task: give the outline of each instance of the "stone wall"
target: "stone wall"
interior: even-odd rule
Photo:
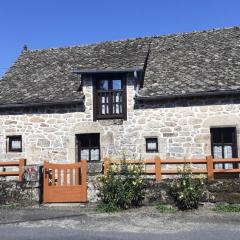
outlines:
[[[159,144],[159,154],[162,159],[175,158],[201,158],[211,154],[210,137],[210,128],[220,126],[232,126],[237,128],[238,144],[240,141],[240,101],[239,97],[215,97],[203,99],[174,100],[166,102],[161,102],[135,103],[134,99],[136,86],[131,76],[128,76],[127,99],[127,120],[100,120],[93,122],[92,78],[84,79],[83,86],[83,92],[85,96],[85,107],[79,105],[71,106],[58,106],[13,110],[1,110],[0,117],[0,160],[14,159],[22,157],[26,158],[28,164],[42,164],[44,160],[59,163],[71,163],[76,161],[75,140],[75,135],[83,133],[100,133],[101,157],[108,156],[115,158],[122,158],[123,154],[129,159],[150,158],[154,157],[157,153],[145,153],[145,137],[157,137]],[[22,135],[23,145],[23,151],[19,153],[8,152],[6,145],[6,137],[12,135]],[[89,173],[102,172],[102,164],[89,164]]]
[[[205,197],[201,200],[204,202],[218,203],[222,202],[229,203],[240,203],[240,180],[238,179],[231,180],[231,179],[223,179],[221,180],[213,180],[215,181],[208,183],[206,180],[205,185]],[[170,178],[163,181],[158,183],[156,183],[150,182],[149,185],[146,196],[145,203],[148,204],[154,203],[153,204],[160,202],[163,203],[173,203],[173,199],[171,197],[169,193],[169,186],[171,182]]]
[[[12,181],[14,180],[10,181],[0,181],[0,205],[9,205],[28,206],[35,205],[40,203],[42,199],[42,192],[40,188],[36,187],[32,187],[24,183],[17,181]]]

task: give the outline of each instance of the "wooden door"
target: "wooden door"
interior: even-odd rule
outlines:
[[[48,162],[44,162],[44,180],[43,195],[43,199],[44,203],[52,203],[82,202],[87,202],[87,163],[85,159],[80,162],[71,164],[53,164]]]

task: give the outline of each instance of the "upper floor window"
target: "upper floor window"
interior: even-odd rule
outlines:
[[[126,90],[125,79],[121,78],[101,78],[95,80],[94,97],[94,120],[99,119],[113,119],[117,118],[118,119],[120,118],[125,119],[126,117]]]

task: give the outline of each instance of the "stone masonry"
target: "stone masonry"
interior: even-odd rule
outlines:
[[[227,98],[196,100],[193,99],[162,103],[135,104],[134,100],[135,88],[133,81],[129,76],[128,80],[127,97],[127,121],[119,120],[105,120],[93,121],[93,107],[91,79],[85,79],[83,90],[85,97],[85,111],[81,108],[75,110],[65,107],[62,112],[56,107],[50,111],[47,109],[41,112],[35,113],[20,111],[14,114],[9,114],[5,111],[0,116],[0,122],[1,126],[0,135],[0,158],[4,160],[23,157],[27,158],[29,164],[42,164],[44,160],[58,163],[69,162],[75,162],[75,135],[83,133],[100,133],[101,156],[111,156],[115,158],[120,158],[125,154],[127,158],[136,159],[156,156],[155,153],[146,154],[145,149],[145,137],[157,137],[159,142],[159,154],[162,159],[171,158],[201,158],[211,154],[210,149],[210,128],[220,126],[230,126],[237,127],[238,142],[240,141],[239,137],[240,121],[240,99],[234,98]],[[23,149],[22,153],[12,153],[6,151],[6,137],[12,135],[22,135],[23,143]]]
[[[210,137],[210,128],[220,126],[232,126],[237,128],[237,132],[238,142],[240,142],[240,99],[232,97],[213,98],[201,100],[197,99],[181,100],[175,100],[171,102],[153,103],[135,103],[134,97],[136,87],[131,76],[128,76],[127,97],[127,121],[121,120],[105,120],[93,121],[93,113],[92,82],[91,78],[84,80],[83,87],[83,92],[85,96],[85,108],[76,106],[74,107],[47,107],[37,111],[28,111],[20,110],[14,113],[2,112],[0,116],[0,160],[17,159],[21,157],[27,158],[27,164],[43,164],[44,160],[56,163],[72,163],[76,161],[75,140],[75,135],[83,133],[100,133],[101,157],[108,156],[114,158],[122,158],[124,154],[128,159],[153,158],[157,153],[150,153],[146,154],[145,137],[157,137],[159,144],[159,151],[158,155],[163,159],[175,158],[201,158],[211,154]],[[6,137],[12,135],[22,135],[23,149],[21,153],[6,152]],[[90,172],[102,172],[102,164],[93,164],[89,165]]]

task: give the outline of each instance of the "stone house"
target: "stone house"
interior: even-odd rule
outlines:
[[[44,160],[61,163],[71,163],[87,158],[90,172],[101,172],[103,156],[121,158],[124,154],[129,159],[150,158],[158,154],[162,159],[175,158],[201,158],[211,154],[215,157],[237,157],[240,153],[238,146],[240,138],[240,27],[234,27],[225,29],[131,39],[118,41],[111,41],[88,45],[38,50],[30,50],[24,49],[16,61],[0,81],[0,159],[4,160],[25,157],[29,164],[42,164]]]

